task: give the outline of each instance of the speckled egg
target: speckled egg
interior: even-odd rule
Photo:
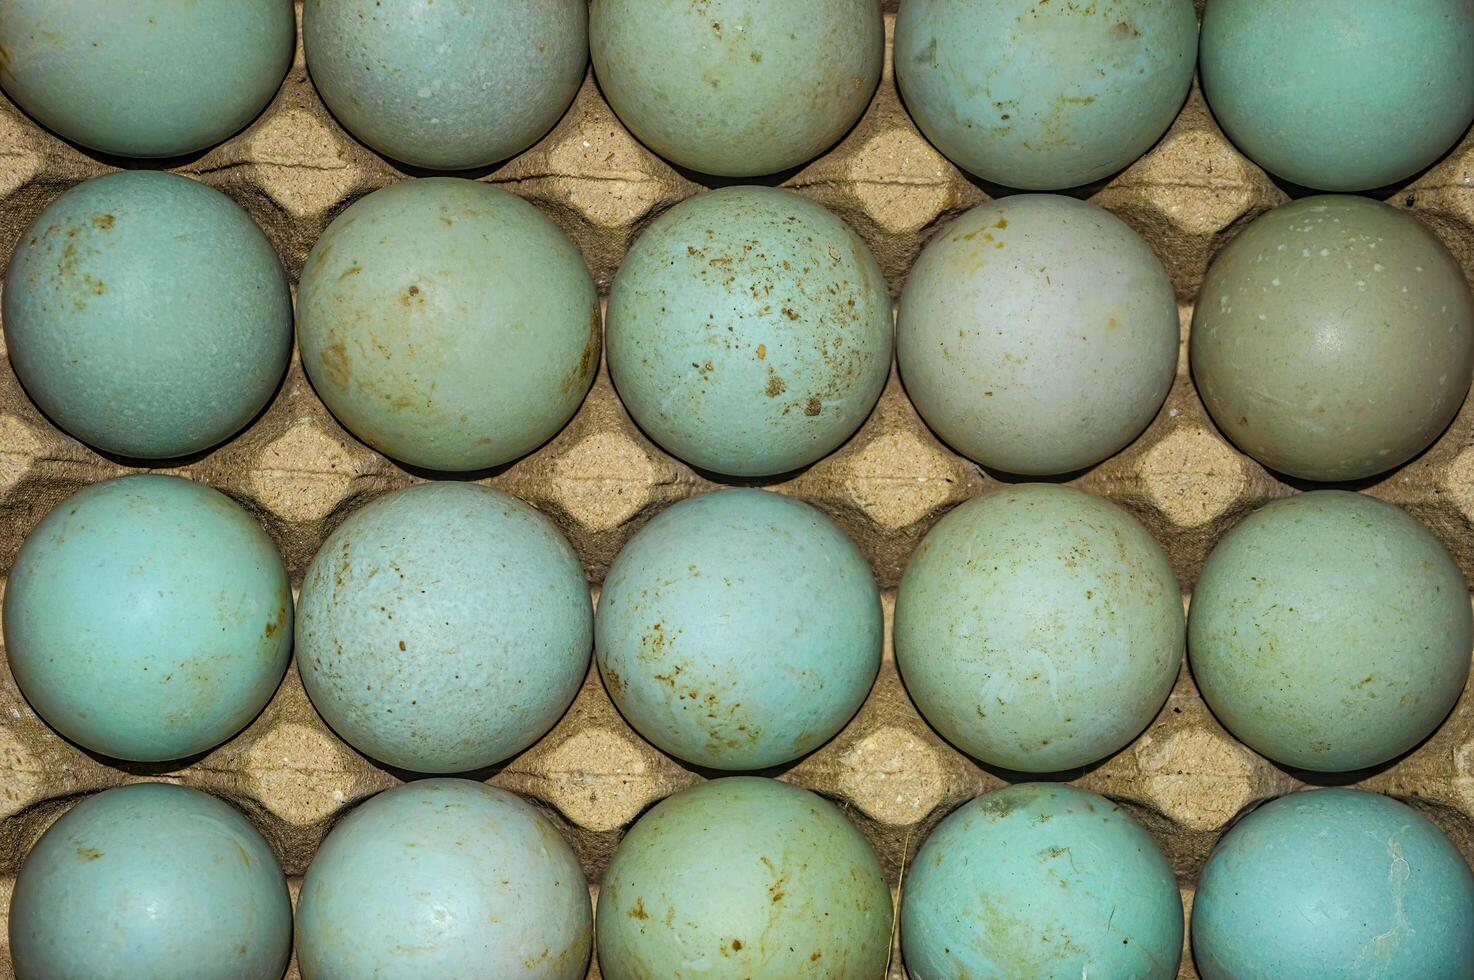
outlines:
[[[598,963],[605,980],[698,977],[708,980],[874,978],[884,974],[891,945],[892,900],[879,862],[865,838],[837,808],[812,792],[779,781],[754,777],[731,777],[704,783],[660,802],[634,825],[621,842],[602,881],[597,910]]]
[[[47,207],[19,242],[7,272],[3,294],[4,335],[11,363],[27,392],[53,421],[84,442],[122,456],[155,459],[177,457],[211,448],[243,428],[268,401],[281,380],[290,356],[293,314],[289,283],[273,246],[248,214],[223,194],[188,178],[152,171],[126,171],[95,178],[72,188]]]
[[[908,394],[927,424],[956,450],[986,466],[1013,473],[1039,475],[1066,473],[1096,464],[1130,444],[1151,422],[1171,387],[1178,359],[1180,327],[1171,280],[1146,243],[1111,213],[1071,198],[1047,195],[1020,195],[981,205],[952,223],[922,251],[900,298],[896,354]]]
[[[485,166],[519,153],[548,131],[568,107],[584,77],[588,56],[588,0],[479,0],[475,3],[426,0],[314,0],[303,5],[303,38],[310,74],[325,103],[349,131],[378,151],[413,165],[443,171]]]
[[[880,78],[884,49],[884,30],[880,0],[680,0],[591,0],[590,37],[593,65],[603,93],[625,126],[652,150],[678,165],[711,174],[741,176],[772,174],[807,162],[839,140],[863,114]]]
[[[1441,723],[1461,693],[1470,669],[1471,612],[1466,582],[1447,550],[1429,530],[1395,505],[1345,491],[1315,491],[1278,500],[1251,514],[1224,536],[1206,561],[1192,598],[1189,627],[1189,660],[1198,686],[1209,707],[1228,730],[1254,750],[1284,765],[1319,771],[1351,771],[1380,764],[1415,746]]]
[[[142,783],[110,789],[81,800],[48,829],[28,855],[16,880],[9,911],[9,951],[17,980],[67,977],[94,980],[279,980],[287,968],[292,942],[292,910],[284,878],[275,856],[259,833],[231,806],[202,792],[165,783]]]
[[[243,729],[271,699],[287,667],[293,606],[287,575],[272,539],[243,509],[218,491],[177,477],[139,474],[94,484],[61,501],[32,531],[19,552],[4,594],[3,632],[11,673],[33,709],[60,734],[94,752],[136,762],[180,759],[212,748]]]
[[[587,586],[577,556],[554,526],[532,508],[506,493],[474,484],[447,482],[417,485],[385,495],[355,512],[329,537],[308,568],[299,597],[295,655],[304,685],[319,714],[351,745],[380,762],[418,772],[455,773],[492,765],[531,745],[557,722],[573,699],[589,667],[593,615]]]
[[[764,768],[787,762],[813,750],[835,735],[860,707],[874,682],[881,660],[883,625],[879,592],[868,566],[853,542],[819,510],[777,493],[739,488],[700,496],[673,505],[648,523],[620,552],[604,581],[596,624],[596,660],[614,703],[637,730],[664,751],[700,766],[731,770]]]
[[[1191,923],[1195,961],[1204,980],[1272,977],[1281,980],[1378,980],[1382,978],[1462,978],[1474,975],[1474,878],[1460,853],[1432,823],[1411,807],[1383,796],[1335,787],[1296,793],[1263,805],[1236,824],[1212,852],[1196,892]]]
[[[1046,190],[1077,186],[1105,178],[1136,160],[1166,132],[1185,100],[1194,72],[1197,50],[1197,20],[1192,0],[1101,0],[1089,3],[1041,3],[1036,0],[907,0],[900,7],[895,30],[895,65],[899,89],[920,130],[956,165],[984,179],[1019,188]]]
[[[129,0],[117,3],[94,0],[0,0],[0,86],[22,109],[66,139],[103,152],[133,157],[161,158],[193,153],[225,139],[253,120],[274,97],[291,62],[296,37],[293,6],[283,0]]]
[[[608,356],[612,380],[634,420],[663,448],[696,467],[734,476],[773,475],[811,464],[836,449],[860,427],[876,402],[888,376],[892,349],[891,302],[884,277],[865,243],[834,213],[791,192],[763,187],[732,187],[707,193],[678,204],[655,221],[637,241],[616,276],[608,308]]]
[[[524,455],[556,434],[579,408],[600,362],[601,322],[594,284],[577,246],[530,203],[488,184],[457,178],[430,178],[397,183],[364,197],[336,218],[309,255],[299,289],[299,335],[302,363],[318,394],[346,429],[376,449],[404,463],[434,470],[467,471],[500,465]]]
[[[472,780],[440,778],[418,781],[385,791],[357,808],[332,829],[307,871],[297,909],[297,952],[303,980],[374,977],[383,980],[514,978],[521,980],[583,980],[590,955],[592,916],[588,886],[573,850],[544,815],[511,793]]]
[[[1459,411],[1474,375],[1474,301],[1458,262],[1422,223],[1405,212],[1360,196],[1316,196],[1277,208],[1253,222],[1221,252],[1208,271],[1195,309],[1190,344],[1192,370],[1199,393],[1217,425],[1240,448],[1271,469],[1311,480],[1349,481],[1377,474],[1403,463],[1430,445]]]
[[[938,825],[910,863],[902,890],[901,937],[905,967],[915,980],[973,977],[1093,977],[1171,980],[1177,976],[1183,941],[1183,909],[1172,870],[1153,838],[1123,810],[1103,797],[1062,784],[1025,784],[1006,787],[965,804]]]
[[[1021,484],[972,499],[947,514],[925,538],[904,573],[897,596],[894,631],[897,662],[910,695],[926,719],[949,741],[988,764],[1025,772],[1054,772],[1085,765],[1117,751],[1143,730],[1161,708],[1178,675],[1183,654],[1184,620],[1178,583],[1161,548],[1146,529],[1114,503],[1056,484]]]
[[[1270,172],[1307,187],[1341,191],[1366,190],[1397,182],[1430,165],[1450,148],[1474,119],[1474,7],[1465,0],[1411,0],[1349,4],[1339,0],[1212,0],[1203,11],[1201,76],[1205,94],[1220,125],[1238,148]]]

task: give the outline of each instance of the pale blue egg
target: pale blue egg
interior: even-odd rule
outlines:
[[[290,356],[293,315],[288,280],[273,246],[246,212],[222,194],[198,182],[163,172],[127,171],[91,179],[67,191],[45,210],[18,243],[5,279],[3,318],[8,355],[25,390],[51,419],[77,438],[107,452],[148,459],[174,458],[208,449],[239,431],[261,410],[278,386]]]
[[[383,980],[514,978],[521,980],[583,980],[590,955],[592,915],[588,886],[573,850],[545,816],[511,793],[466,779],[421,780],[389,790],[361,805],[333,828],[307,870],[297,910],[297,954],[303,980],[374,977]]]
[[[981,796],[951,814],[937,826],[908,867],[901,898],[901,939],[905,966],[913,980],[954,980],[961,977],[1120,978],[1171,980],[1177,976],[1183,941],[1183,910],[1173,871],[1151,835],[1122,809],[1099,795],[1061,784],[1018,784]]]
[[[879,592],[866,562],[850,539],[818,510],[806,504],[768,491],[740,489],[699,496],[673,505],[651,521],[620,551],[602,587],[596,629],[597,660],[612,699],[632,725],[660,748],[691,763],[721,769],[758,769],[787,762],[820,746],[839,731],[861,706],[873,683],[881,660],[883,626]]]
[[[892,349],[892,317],[887,283],[867,246],[842,220],[823,207],[793,193],[765,187],[732,187],[703,194],[677,205],[653,222],[636,242],[615,279],[608,308],[608,358],[613,382],[634,420],[663,448],[694,466],[736,476],[772,475],[812,464],[837,448],[860,427],[876,402],[888,376]]]
[[[385,495],[355,512],[330,535],[308,568],[300,592],[296,636],[298,669],[313,706],[343,739],[377,761],[419,772],[454,773],[492,765],[528,747],[556,723],[573,699],[588,670],[593,622],[590,596],[578,558],[557,529],[537,511],[506,493],[467,482],[420,484]]]
[[[10,956],[17,980],[75,977],[98,980],[281,980],[292,947],[292,910],[285,880],[272,849],[236,809],[204,793],[173,784],[144,783],[111,789],[81,800],[45,832],[27,857],[16,880],[9,911]]]
[[[920,130],[957,166],[987,180],[1019,188],[1047,190],[1077,186],[1104,178],[1135,161],[1166,132],[1185,100],[1193,76],[1197,50],[1197,22],[1192,0],[1115,0],[1086,3],[1021,0],[908,0],[900,6],[895,29],[895,67],[900,90]]]
[[[1296,793],[1263,805],[1236,824],[1215,848],[1200,879],[1193,905],[1191,945],[1203,980],[1237,980],[1259,976],[1279,980],[1381,980],[1385,978],[1462,978],[1474,976],[1474,877],[1461,854],[1436,826],[1411,807],[1383,796],[1337,787]]]
[[[322,400],[347,429],[374,448],[404,463],[436,470],[467,471],[496,466],[526,454],[556,434],[579,408],[599,366],[602,329],[596,289],[578,248],[551,221],[523,199],[485,183],[456,178],[429,178],[396,183],[358,200],[334,220],[309,255],[299,287],[299,339],[303,366]]]
[[[222,141],[251,122],[274,97],[291,62],[295,39],[294,6],[286,0],[128,0],[119,3],[94,0],[0,0],[0,85],[21,108],[66,139],[103,152],[133,157],[160,158],[192,153]]]
[[[303,38],[310,75],[328,107],[350,132],[384,154],[413,165],[439,170],[458,170],[488,165],[521,152],[546,133],[566,110],[584,77],[588,56],[588,0],[479,0],[475,3],[422,0],[312,0],[303,5]]]
[[[293,604],[286,572],[272,539],[241,507],[211,488],[172,476],[138,475],[96,483],[63,500],[28,536],[17,558],[5,590],[3,623],[6,652],[15,681],[35,711],[62,735],[97,753],[134,761],[177,760],[212,748],[243,729],[271,698],[288,666]]]
[[[597,940],[600,971],[606,980],[700,977],[707,980],[878,978],[884,974],[891,946],[892,902],[880,864],[866,839],[837,808],[812,792],[771,779],[732,777],[705,783],[664,800],[643,816],[623,838],[603,879],[597,906]]]

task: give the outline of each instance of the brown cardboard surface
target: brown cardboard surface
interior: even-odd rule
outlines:
[[[245,731],[210,753],[182,764],[126,765],[98,759],[60,739],[29,709],[6,669],[0,672],[0,916],[28,846],[79,796],[121,783],[163,778],[218,794],[242,808],[271,844],[289,876],[301,876],[326,832],[350,807],[398,780],[337,739],[314,712],[293,669],[267,709]],[[265,412],[245,432],[200,458],[166,470],[209,483],[251,510],[276,540],[296,583],[324,536],[351,511],[382,492],[420,480],[354,439],[322,407],[295,358],[285,382]],[[1209,850],[1238,814],[1305,783],[1236,742],[1212,719],[1186,671],[1157,720],[1131,745],[1071,781],[1121,802],[1148,827],[1167,852],[1188,899]],[[888,645],[881,675],[859,715],[829,745],[771,774],[824,793],[847,811],[879,851],[893,885],[931,827],[955,805],[1003,781],[942,741],[920,717],[901,686]],[[298,49],[297,61],[275,102],[252,126],[226,143],[173,167],[232,196],[266,229],[294,279],[326,224],[355,198],[407,176],[344,133],[316,97]],[[795,476],[767,485],[823,508],[858,542],[891,600],[908,555],[941,514],[1000,481],[938,443],[915,413],[894,374],[864,428],[837,453]],[[604,372],[568,428],[536,452],[480,481],[517,494],[557,521],[597,584],[622,544],[661,507],[718,486],[658,449],[629,421]],[[1210,422],[1186,373],[1185,346],[1175,387],[1151,427],[1129,448],[1070,482],[1116,501],[1142,520],[1167,550],[1185,592],[1214,542],[1248,510],[1294,490],[1228,444]],[[564,120],[531,150],[482,176],[539,206],[579,244],[603,293],[634,237],[661,210],[703,189],[647,151],[619,125],[590,75]],[[1193,300],[1210,258],[1247,222],[1288,195],[1223,137],[1196,88],[1170,131],[1152,152],[1088,196],[1139,230],[1166,265],[1179,295],[1185,337]],[[648,805],[705,777],[655,750],[624,724],[592,670],[573,708],[539,744],[486,774],[488,781],[537,801],[572,842],[596,884],[624,830]],[[867,240],[897,293],[920,246],[945,222],[988,196],[925,142],[900,103],[888,66],[866,116],[839,145],[781,182],[837,211]],[[7,572],[26,533],[63,497],[87,484],[135,470],[78,444],[43,418],[0,359],[0,573]],[[1338,781],[1393,795],[1423,810],[1474,859],[1474,701],[1467,692],[1453,714],[1430,740],[1394,764]],[[1420,458],[1356,488],[1407,508],[1448,544],[1467,576],[1474,574],[1474,409],[1467,405],[1447,432]],[[81,151],[43,131],[0,97],[0,262],[44,205],[80,180],[129,164]],[[1474,270],[1474,139],[1468,138],[1442,162],[1383,197],[1427,221],[1469,271]],[[0,976],[11,972],[0,927]],[[890,977],[904,977],[897,955]]]

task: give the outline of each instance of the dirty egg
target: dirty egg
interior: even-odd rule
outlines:
[[[292,610],[288,578],[273,541],[250,515],[227,497],[205,486],[173,476],[135,475],[96,483],[66,498],[39,523],[23,544],[5,590],[3,623],[6,652],[17,685],[38,714],[63,736],[94,752],[130,761],[174,761],[212,748],[243,729],[269,701],[279,684],[289,660]]]
[[[62,2],[55,0],[6,0],[0,7],[0,86],[25,111],[64,138],[105,153],[144,158],[173,157],[201,150],[229,137],[252,121],[274,97],[291,62],[296,39],[293,5],[279,0],[234,0],[208,3],[195,0],[130,0],[120,3]]]
[[[1046,0],[908,0],[900,6],[895,29],[895,67],[900,91],[917,125],[939,150],[960,167],[985,180],[1023,189],[1054,190],[1100,181],[1137,160],[1168,130],[1188,94],[1197,56],[1197,20],[1192,0],[1100,0],[1050,3]]]
[[[744,185],[712,191],[680,203],[658,218],[639,238],[617,274],[608,305],[608,355],[612,379],[633,419],[662,447],[692,465],[727,475],[764,477],[812,464],[837,448],[863,424],[888,378],[892,347],[891,301],[884,277],[865,243],[836,214],[789,191]]]
[[[458,178],[428,178],[395,183],[358,200],[332,222],[307,259],[299,291],[299,337],[303,366],[321,398],[345,428],[374,448],[402,462],[440,471],[471,471],[510,462],[549,440],[574,415],[591,385],[599,364],[602,328],[594,283],[576,245],[532,204],[486,183]]]
[[[1250,748],[1284,765],[1321,772],[1352,771],[1378,765],[1414,747],[1439,726],[1462,692],[1470,669],[1471,612],[1466,581],[1446,548],[1427,528],[1397,506],[1354,492],[1320,490],[1280,499],[1252,513],[1223,537],[1208,557],[1193,594],[1189,623],[1189,661],[1199,690],[1219,721]]]
[[[303,980],[350,977],[414,980],[424,977],[480,977],[528,980],[583,980],[591,950],[592,915],[588,886],[574,851],[544,815],[511,793],[471,780],[439,778],[417,781],[382,792],[346,816],[325,839],[305,875],[297,911],[297,952]]]
[[[1299,185],[1331,191],[1363,191],[1396,183],[1432,164],[1457,142],[1474,118],[1474,6],[1463,0],[1415,0],[1399,3],[1345,3],[1340,0],[1211,0],[1202,13],[1201,83],[1218,124],[1243,153],[1267,170]]]
[[[847,536],[816,508],[770,491],[738,489],[698,496],[668,507],[635,535],[613,562],[601,593],[596,628],[597,661],[612,699],[636,730],[665,751],[697,765],[730,770],[757,769],[784,763],[815,749],[836,734],[861,706],[876,676],[881,660],[883,622],[878,588],[863,557]]]
[[[384,3],[380,0],[335,0],[303,4],[303,39],[310,76],[328,107],[351,133],[385,155],[416,166],[439,170],[458,170],[486,166],[521,152],[547,132],[567,109],[584,78],[588,55],[588,0],[479,0],[475,3]]]
[[[105,451],[143,459],[173,458],[209,449],[245,427],[271,397],[285,371],[291,350],[292,302],[287,278],[273,246],[247,213],[226,196],[194,180],[160,171],[124,171],[88,180],[61,194],[20,238],[5,279],[3,317],[6,347],[20,382],[44,412],[74,437]]]
[[[374,760],[417,772],[456,773],[492,765],[531,745],[557,722],[572,701],[589,667],[593,619],[589,593],[577,556],[553,524],[528,505],[503,492],[471,483],[446,482],[415,485],[386,495],[357,510],[329,536],[307,570],[300,593],[296,637],[296,662],[311,702],[339,736]]]
[[[621,842],[602,881],[597,908],[597,944],[600,971],[605,980],[632,980],[699,976],[708,980],[747,980],[758,977],[810,980],[880,977],[885,971],[891,944],[892,900],[879,862],[865,838],[836,807],[809,791],[773,779],[729,776],[677,793],[656,805],[632,827]]]
[[[896,601],[894,637],[898,665],[910,695],[925,718],[949,741],[988,764],[1025,772],[1055,772],[1094,763],[1129,744],[1157,715],[1179,673],[1184,647],[1184,619],[1178,585],[1164,552],[1144,527],[1116,504],[1072,488],[1051,484],[1021,484],[969,500],[945,516],[927,536],[903,575]]]
[[[1172,980],[1177,976],[1183,941],[1183,910],[1173,871],[1152,836],[1122,809],[1101,796],[1063,784],[1023,783],[983,795],[957,809],[937,826],[908,866],[901,899],[901,941],[905,966],[913,977],[1097,977]]]
[[[1194,311],[1190,351],[1195,384],[1215,422],[1236,446],[1273,470],[1310,480],[1347,481],[1375,475],[1405,462],[1433,443],[1461,408],[1474,376],[1474,299],[1457,260],[1425,225],[1408,213],[1360,196],[1323,195],[1300,199],[1257,218],[1220,253],[1208,271]]]
[[[1439,829],[1416,810],[1387,797],[1349,789],[1333,788],[1296,792],[1258,808],[1235,825],[1213,851],[1202,874],[1193,904],[1192,947],[1203,980],[1234,980],[1246,977],[1302,978],[1474,977],[1474,878],[1459,851]]]
[[[292,945],[292,909],[285,880],[274,854],[258,832],[232,806],[204,793],[173,784],[141,783],[106,790],[81,800],[45,832],[28,855],[16,880],[9,913],[10,952],[16,977],[147,977],[162,980],[278,980],[286,969]]]
[[[1148,245],[1127,225],[1107,211],[1074,199],[1055,195],[1018,195],[976,207],[947,226],[922,250],[898,304],[897,351],[900,372],[910,398],[927,424],[956,450],[987,467],[1018,474],[1055,475],[1090,467],[1129,445],[1151,422],[1168,394],[1177,368],[1180,329],[1172,283]]]
[[[597,0],[591,6],[590,37],[593,66],[603,93],[622,123],[649,148],[678,165],[706,173],[737,177],[771,174],[805,163],[838,141],[863,114],[880,79],[884,52],[882,9],[874,0],[647,0]]]

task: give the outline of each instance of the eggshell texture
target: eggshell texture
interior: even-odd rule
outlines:
[[[972,977],[1097,977],[1172,980],[1176,977],[1183,943],[1183,911],[1173,872],[1152,837],[1122,809],[1103,797],[1062,784],[1018,784],[981,796],[955,811],[937,826],[909,866],[902,893],[901,936],[905,966],[914,980]]]
[[[880,77],[884,52],[884,28],[879,0],[690,0],[591,0],[590,37],[593,65],[604,95],[626,127],[656,153],[683,167],[723,176],[750,176],[774,173],[806,162],[838,141],[864,113]]]
[[[210,749],[240,731],[271,699],[285,671],[290,653],[292,605],[287,575],[273,541],[243,509],[214,489],[176,477],[140,474],[96,483],[68,497],[42,520],[22,546],[5,589],[3,623],[6,653],[15,682],[37,713],[63,736],[97,753],[133,761],[176,760]]]
[[[1205,564],[1190,606],[1189,659],[1198,687],[1215,715],[1235,736],[1260,753],[1282,764],[1317,771],[1351,771],[1380,764],[1415,746],[1441,723],[1465,686],[1473,637],[1467,584],[1449,553],[1430,531],[1398,507],[1357,493],[1325,490],[1284,498],[1255,511],[1220,540]]]
[[[1043,190],[1071,187],[1102,179],[1136,160],[1166,132],[1185,100],[1193,77],[1197,50],[1197,21],[1192,0],[1099,0],[1089,3],[1040,3],[1035,0],[907,0],[900,7],[895,30],[895,65],[900,92],[919,128],[953,163],[982,178],[1014,187]]]
[[[1156,716],[1178,675],[1183,654],[1184,620],[1178,585],[1163,551],[1147,530],[1114,503],[1055,484],[1021,484],[969,500],[945,516],[925,538],[904,573],[897,596],[894,632],[897,662],[910,695],[926,719],[947,739],[984,762],[1022,772],[1054,772],[1095,762],[1127,745]]]
[[[386,155],[420,167],[449,171],[485,166],[519,153],[547,132],[566,110],[584,77],[588,56],[588,0],[479,0],[475,3],[426,0],[311,0],[303,5],[303,37],[310,74],[325,103],[352,134]]]
[[[1214,0],[1203,10],[1201,70],[1204,92],[1219,123],[1240,150],[1269,171],[1298,184],[1326,190],[1353,191],[1376,188],[1402,180],[1434,162],[1452,146],[1474,118],[1474,7],[1465,0],[1402,0],[1396,3],[1346,3],[1341,0]]]
[[[453,177],[400,182],[366,196],[336,218],[309,255],[299,289],[299,338],[303,365],[319,395],[344,426],[375,449],[405,463],[437,470],[468,471],[503,464],[524,455],[556,434],[577,410],[591,384],[599,363],[601,326],[595,286],[576,246],[530,203],[487,184]]]
[[[470,483],[419,484],[384,496],[355,512],[329,537],[308,568],[299,597],[296,656],[304,686],[319,714],[351,745],[380,762],[419,772],[462,772],[494,764],[531,745],[557,722],[573,699],[588,669],[594,616],[578,557],[553,525],[532,508],[505,493]]]
[[[1376,980],[1380,978],[1450,978],[1474,976],[1474,876],[1452,843],[1418,811],[1386,797],[1345,788],[1299,792],[1266,804],[1238,822],[1214,850],[1200,880],[1193,907],[1192,936],[1195,959],[1203,980],[1273,977],[1279,980]]]
[[[1346,481],[1374,475],[1403,463],[1431,444],[1455,416],[1474,377],[1474,300],[1456,259],[1417,218],[1370,199],[1351,196],[1315,196],[1275,209],[1250,224],[1211,265],[1195,309],[1190,348],[1196,385],[1215,422],[1236,445],[1271,469],[1311,480]]]
[[[349,814],[326,838],[306,874],[297,912],[297,951],[303,980],[372,977],[382,980],[418,980],[427,976],[449,980],[582,980],[590,956],[592,917],[587,883],[572,849],[543,815],[511,793],[466,779],[421,780],[385,791]]]
[[[610,696],[635,729],[662,749],[697,765],[723,769],[755,769],[781,764],[813,750],[835,735],[860,707],[874,682],[882,657],[883,619],[878,588],[864,559],[850,539],[816,508],[776,493],[741,489],[698,496],[671,506],[646,525],[621,551],[604,582],[596,625],[597,661]]]
[[[193,180],[161,172],[127,170],[76,184],[45,209],[17,246],[4,282],[3,317],[6,346],[17,376],[41,409],[70,434],[104,451],[148,459],[176,457],[208,449],[242,429],[270,399],[287,367],[292,340],[292,302],[287,278],[272,244],[244,211],[223,194]]]
[[[890,947],[893,904],[878,860],[862,834],[834,806],[812,792],[774,780],[752,777],[733,777],[708,782],[668,797],[643,816],[623,838],[601,883],[596,929],[600,970],[605,980],[646,980],[650,978],[734,980],[762,977],[808,980],[879,977],[885,972]]]
[[[1177,368],[1180,328],[1171,281],[1150,249],[1128,226],[1104,210],[1067,197],[1024,194],[979,206],[952,223],[923,250],[900,296],[896,353],[908,394],[926,423],[955,449],[983,465],[1018,474],[1058,474],[1091,466],[1124,448],[1146,428],[1167,396]]]
[[[129,0],[120,3],[95,0],[0,0],[0,86],[22,109],[66,139],[103,152],[134,157],[162,158],[191,153],[224,140],[254,119],[274,97],[290,65],[296,36],[293,6],[282,0]]]
[[[651,224],[635,244],[615,278],[608,309],[608,355],[612,379],[633,419],[661,446],[692,465],[729,475],[754,476],[782,473],[813,463],[834,450],[859,428],[875,404],[888,376],[892,347],[890,296],[882,273],[864,242],[833,213],[791,192],[762,187],[733,187],[707,193],[676,205]]]
[[[292,942],[292,910],[283,874],[268,844],[234,808],[204,793],[172,784],[142,783],[110,789],[81,800],[49,828],[29,854],[17,878],[9,912],[10,955],[17,979],[83,977],[94,980],[279,980],[286,969]]]

